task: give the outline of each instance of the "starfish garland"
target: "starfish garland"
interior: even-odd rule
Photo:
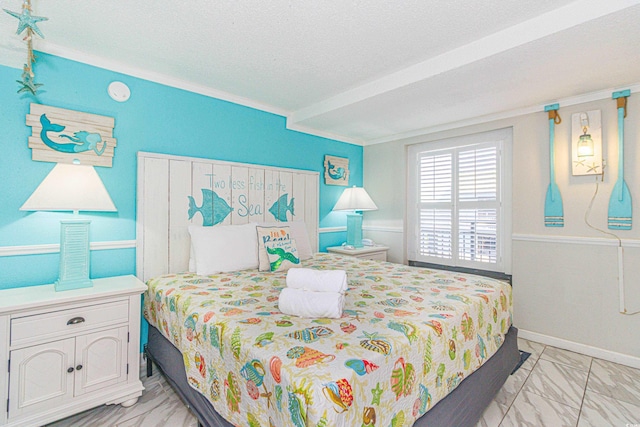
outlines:
[[[22,76],[22,80],[18,80],[20,87],[17,93],[29,92],[35,96],[39,87],[44,85],[35,83],[34,78],[35,77],[32,66],[35,60],[32,41],[34,32],[42,38],[45,37],[37,26],[37,22],[45,21],[49,18],[31,15],[31,0],[24,0],[21,14],[3,8],[5,12],[19,20],[18,28],[16,32],[19,35],[25,31],[27,35],[23,38],[27,43],[27,62],[24,66]]]
[[[15,12],[4,9],[5,12],[18,19],[19,21],[18,30],[17,28],[16,34],[20,35],[25,29],[27,29],[38,34],[41,38],[45,37],[37,26],[38,22],[49,20],[45,17],[33,16],[31,14],[31,7],[30,0],[26,0],[22,8],[22,13],[19,14]]]
[[[39,87],[43,86],[43,84],[35,83],[33,80],[32,71],[31,73],[27,66],[25,63],[22,75],[22,80],[15,80],[21,86],[17,93],[29,92],[34,95],[35,95]]]

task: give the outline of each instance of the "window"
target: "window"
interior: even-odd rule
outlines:
[[[510,194],[510,184],[503,178],[510,175],[505,162],[505,151],[511,147],[511,129],[490,132],[411,146],[408,151],[408,169],[409,173],[407,214],[408,220],[408,253],[410,261],[415,261],[503,272],[510,269],[509,246],[510,238],[505,238],[506,232],[510,232],[510,199],[504,196]]]

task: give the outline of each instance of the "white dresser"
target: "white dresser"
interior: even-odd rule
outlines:
[[[56,292],[53,285],[46,285],[0,290],[0,366],[6,366],[0,375],[0,400],[6,407],[0,409],[0,426],[36,426],[45,424],[103,404],[121,404],[126,407],[135,404],[143,389],[139,376],[140,338],[140,295],[147,287],[132,275],[93,280],[94,286],[90,288]]]

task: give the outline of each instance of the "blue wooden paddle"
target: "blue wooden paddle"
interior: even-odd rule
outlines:
[[[559,104],[545,105],[545,111],[548,112],[549,124],[549,133],[550,183],[546,194],[544,210],[545,222],[545,227],[564,227],[563,204],[561,194],[559,189],[555,181],[555,156],[554,152],[555,124],[561,123],[561,119],[557,111],[559,108]]]
[[[617,100],[618,124],[618,149],[619,153],[618,166],[618,177],[609,201],[608,220],[608,228],[613,229],[630,230],[632,227],[632,199],[627,185],[624,179],[624,119],[626,112],[627,97],[630,96],[630,90],[625,90],[612,93],[612,98]]]

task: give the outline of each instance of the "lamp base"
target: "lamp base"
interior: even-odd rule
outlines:
[[[351,246],[355,248],[363,248],[362,239],[362,219],[363,219],[361,214],[354,213],[352,214],[347,214],[347,238],[346,245]]]
[[[60,266],[59,277],[54,286],[56,291],[61,291],[92,287],[93,283],[89,278],[90,261],[89,242],[89,220],[65,220],[61,222]]]

